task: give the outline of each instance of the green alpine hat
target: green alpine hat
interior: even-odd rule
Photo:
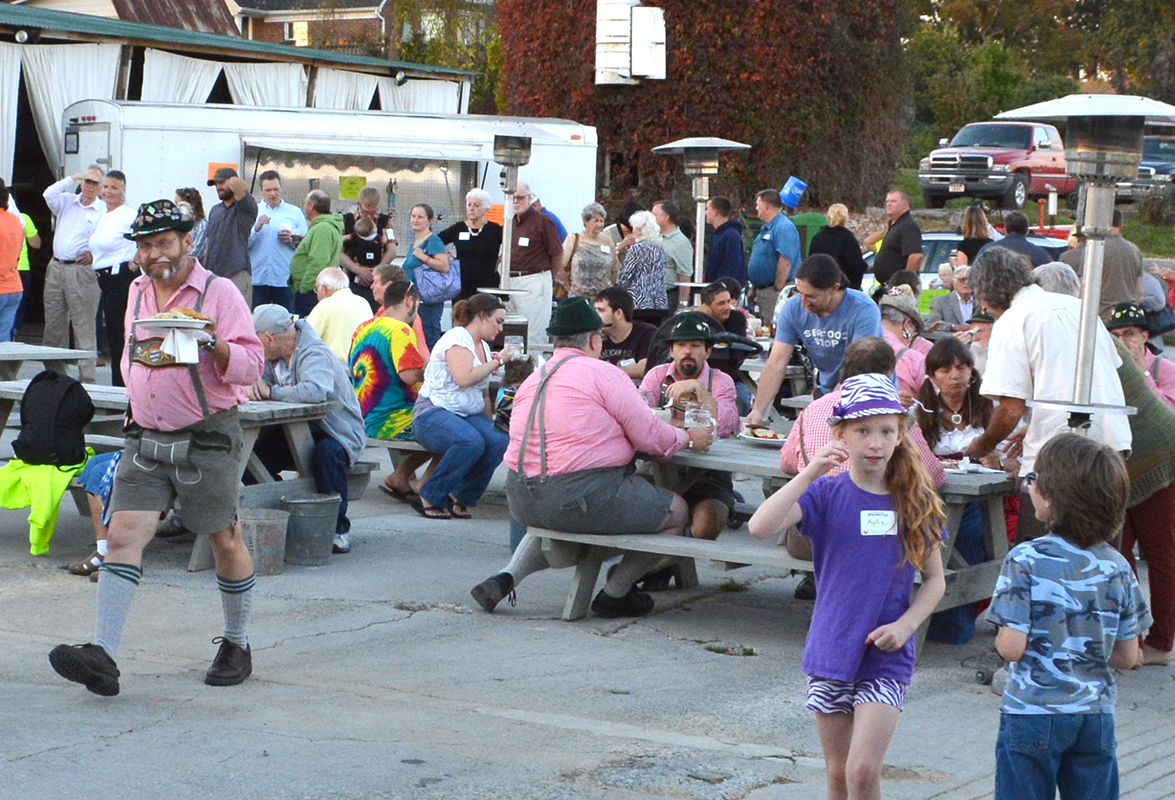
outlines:
[[[1105,327],[1110,330],[1131,326],[1147,329],[1147,322],[1145,314],[1139,306],[1132,302],[1124,302],[1116,305]]]
[[[570,336],[581,333],[596,331],[606,327],[589,298],[583,296],[561,300],[558,304],[551,321],[545,332],[550,336]]]
[[[132,224],[130,233],[124,234],[125,238],[133,241],[154,234],[172,230],[182,232],[190,231],[194,225],[194,219],[184,219],[179,208],[171,200],[161,199],[143,204],[138,208],[138,213]]]
[[[975,309],[967,321],[969,323],[983,323],[994,324],[995,318],[976,305]]]
[[[677,341],[702,341],[708,345],[714,344],[714,335],[709,325],[701,314],[696,312],[687,312],[678,317],[665,340],[670,342]]]

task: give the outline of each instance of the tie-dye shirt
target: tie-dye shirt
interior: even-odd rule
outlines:
[[[349,361],[353,386],[357,394],[364,419],[367,436],[380,439],[392,439],[410,425],[419,385],[406,385],[399,377],[401,371],[424,368],[424,361],[418,349],[416,335],[409,325],[389,317],[376,317],[359,326],[353,336]]]
[[[1085,550],[1052,533],[1017,546],[1006,557],[986,618],[993,623],[1028,634],[1027,650],[1020,661],[1012,663],[1001,706],[1003,714],[1072,714],[1113,713],[1116,696],[1115,678],[1108,662],[1114,643],[1144,634],[1152,620],[1131,568],[1116,550],[1104,543]]]

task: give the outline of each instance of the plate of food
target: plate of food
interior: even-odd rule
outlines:
[[[784,434],[777,432],[765,427],[754,427],[739,432],[737,436],[738,439],[751,442],[759,445],[763,445],[781,447],[788,437]]]
[[[190,329],[203,329],[211,320],[202,314],[186,307],[178,307],[169,311],[157,313],[153,317],[135,320],[134,324],[148,329],[163,330]]]

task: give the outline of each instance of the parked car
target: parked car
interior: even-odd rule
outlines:
[[[923,290],[929,289],[931,282],[937,278],[939,267],[948,261],[949,257],[958,247],[963,238],[962,234],[951,231],[934,231],[922,233],[924,257],[920,267],[920,280]],[[1069,249],[1067,240],[1029,234],[1027,238],[1032,243],[1044,249],[1056,260],[1064,252]],[[863,256],[869,269],[864,283],[866,293],[872,293],[877,285],[876,280],[871,278],[875,253],[868,253]]]
[[[1129,203],[1159,194],[1175,202],[1175,136],[1144,136],[1142,160],[1135,180],[1117,183],[1116,202]]]
[[[991,200],[1011,209],[1022,209],[1031,197],[1047,197],[1051,185],[1063,198],[1075,193],[1077,180],[1067,174],[1063,141],[1053,125],[1029,122],[985,122],[965,125],[949,143],[944,139],[939,142],[941,146],[920,162],[919,179],[925,207],[942,208],[948,199],[967,197]]]

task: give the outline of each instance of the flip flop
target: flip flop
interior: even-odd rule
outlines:
[[[379,489],[387,495],[398,501],[408,504],[411,504],[420,497],[416,492],[403,492],[387,485],[386,483],[382,482],[379,485]]]
[[[427,519],[442,520],[447,520],[452,518],[452,514],[447,510],[442,508],[430,506],[426,507],[420,502],[418,497],[418,501],[410,503],[411,507],[421,515]]]
[[[466,505],[454,499],[450,498],[451,502],[450,503],[449,511],[452,517],[459,519],[471,519],[472,516]]]

